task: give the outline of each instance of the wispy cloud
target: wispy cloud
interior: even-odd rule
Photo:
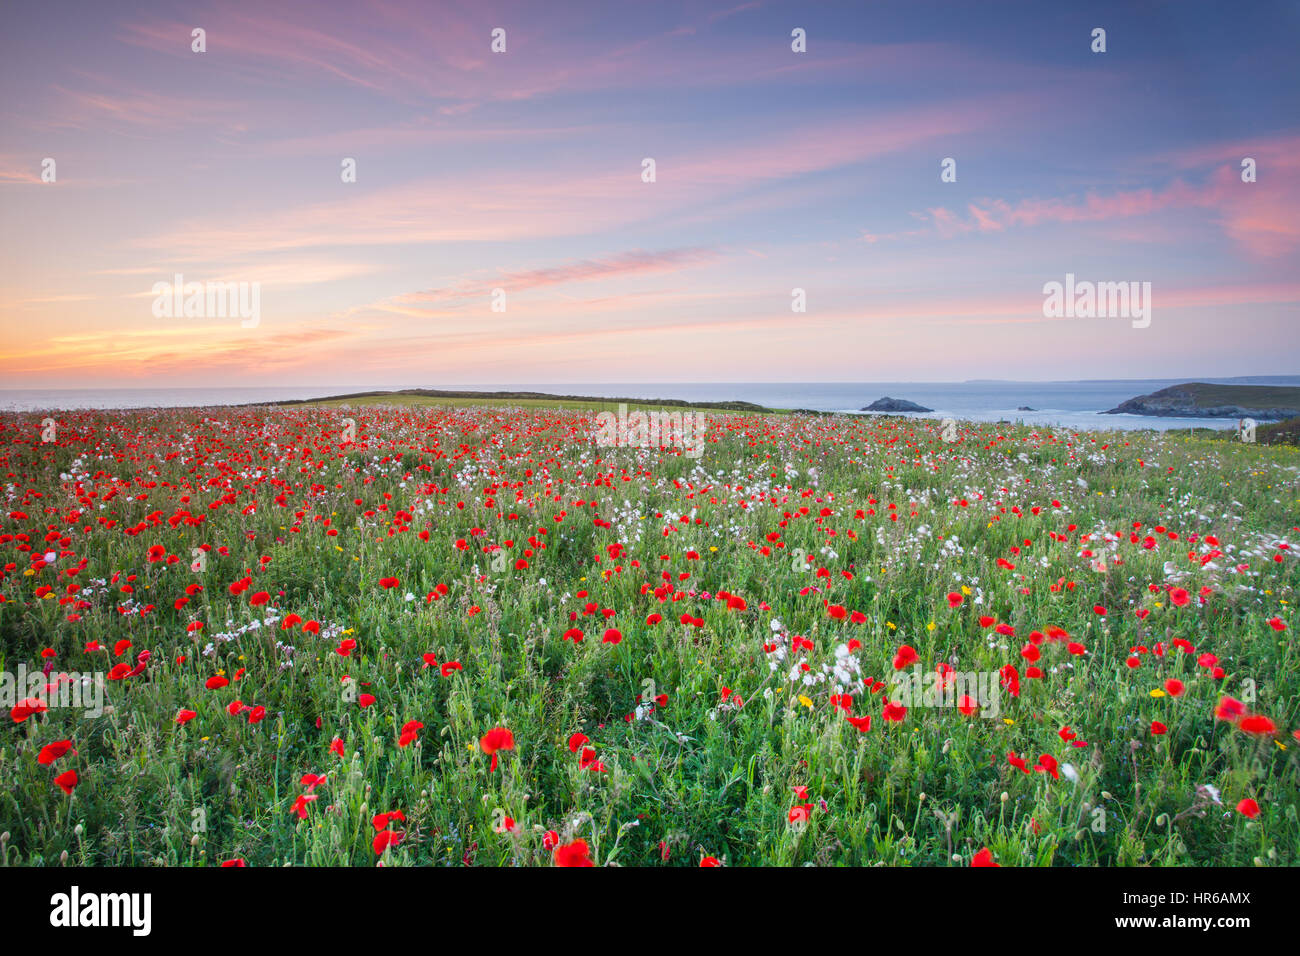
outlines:
[[[0,157],[0,185],[11,184],[42,184],[41,176],[35,170],[24,168],[15,160],[7,157]]]
[[[847,131],[841,124],[807,125],[784,130],[779,140],[767,135],[662,160],[655,184],[641,182],[640,156],[629,156],[624,170],[595,165],[558,172],[544,165],[441,179],[426,179],[356,194],[350,198],[246,217],[239,226],[212,225],[210,217],[197,218],[172,231],[135,242],[139,247],[172,249],[178,253],[229,256],[320,246],[390,245],[512,240],[589,235],[648,220],[697,215],[700,203],[714,203],[759,185],[860,163],[960,131],[976,129],[998,110],[1013,111],[1025,98],[1011,97],[999,102],[963,103],[877,116],[871,123]]]
[[[1049,224],[1082,225],[1148,216],[1184,210],[1200,210],[1211,214],[1226,236],[1256,254],[1278,257],[1300,247],[1300,183],[1295,174],[1300,171],[1300,140],[1291,140],[1291,149],[1270,151],[1269,175],[1257,182],[1242,182],[1239,167],[1218,164],[1199,185],[1178,178],[1162,186],[1088,193],[1083,196],[1039,197],[1012,201],[988,197],[968,203],[963,211],[937,205],[915,215],[937,236],[947,239],[973,233],[997,233],[1016,228],[1031,228]],[[866,233],[862,238],[872,241],[915,237],[924,231],[912,229],[883,235]]]
[[[1,378],[7,381],[322,381],[322,369],[420,381],[422,374],[511,379],[666,371],[699,377],[869,375],[873,367],[997,377],[1120,353],[1129,373],[1212,367],[1225,354],[1243,368],[1263,363],[1253,339],[1270,341],[1271,362],[1297,358],[1294,257],[1300,248],[1300,96],[1283,71],[1291,39],[1263,21],[1208,9],[1172,34],[1146,31],[1141,56],[1088,53],[1087,30],[1071,17],[1024,17],[1017,6],[926,17],[913,6],[833,0],[806,8],[767,0],[666,0],[650,5],[504,0],[226,0],[179,6],[168,0],[89,5],[72,35],[59,8],[26,4],[0,40],[7,97],[0,112],[0,254],[8,266],[0,293]],[[1148,335],[1043,319],[1039,288],[1071,267],[1099,279],[1154,279],[1156,315]],[[263,283],[262,326],[153,319],[147,298],[178,271],[189,281]],[[44,156],[58,158],[59,182],[36,189]],[[960,181],[940,183],[939,161],[958,158]],[[809,312],[790,312],[790,288],[807,289]],[[808,28],[808,53],[789,49],[794,25]],[[1136,27],[1117,12],[1111,36],[1133,39]],[[357,158],[359,181],[340,182],[342,158]],[[490,291],[507,289],[509,312],[490,312]],[[507,29],[508,53],[490,52],[494,27]],[[1257,160],[1258,182],[1241,182],[1241,158]],[[206,29],[207,53],[191,52],[191,29]],[[657,181],[641,181],[642,158],[656,159]],[[1231,314],[1233,338],[1212,331]]]
[[[434,304],[486,298],[496,288],[504,288],[510,295],[552,286],[589,282],[682,270],[713,262],[718,259],[718,251],[709,249],[681,249],[656,252],[631,251],[604,258],[581,260],[550,267],[501,273],[486,279],[462,280],[443,287],[403,294],[372,307],[381,308],[387,306],[401,308],[408,314],[419,314],[408,310],[413,306],[425,303]]]

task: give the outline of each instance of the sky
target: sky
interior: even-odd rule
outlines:
[[[533,2],[51,2],[3,6],[0,36],[0,388],[350,384],[441,387],[472,383],[1056,380],[1295,374],[1300,361],[1300,4],[1176,2],[1082,3]],[[1121,316],[1045,316],[1045,283],[1075,281],[1151,283],[1149,325]],[[186,284],[242,283],[257,315],[166,314],[160,288],[180,275]],[[1242,181],[1245,158],[1254,159],[1255,182]]]

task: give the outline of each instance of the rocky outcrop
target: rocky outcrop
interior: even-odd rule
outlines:
[[[1300,409],[1300,388],[1280,386],[1218,386],[1201,383],[1173,386],[1127,400],[1103,414],[1131,414],[1162,417],[1170,417],[1281,420],[1295,416]]]
[[[892,412],[930,412],[934,410],[909,401],[887,397],[882,398],[861,409],[861,411]]]

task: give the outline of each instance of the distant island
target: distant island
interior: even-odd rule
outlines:
[[[1289,386],[1237,385],[1215,385],[1203,383],[1188,383],[1169,387],[1125,401],[1102,414],[1131,414],[1162,417],[1213,418],[1272,420],[1281,420],[1300,415],[1300,387]]]
[[[910,401],[893,398],[886,396],[859,410],[862,411],[893,412],[918,412],[925,413],[934,410]]]
[[[652,405],[761,413],[773,411],[764,406],[740,400],[720,401],[692,401],[673,399],[655,399],[567,395],[528,391],[480,391],[413,388],[388,391],[366,391],[309,399],[289,399],[270,402],[246,403],[246,405],[279,405],[283,406],[346,402],[351,400],[393,398],[416,398],[539,402],[546,401],[607,405],[620,403],[643,406]]]

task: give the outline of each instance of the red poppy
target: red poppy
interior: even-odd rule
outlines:
[[[45,745],[40,751],[38,757],[38,763],[42,765],[50,765],[56,760],[67,754],[72,748],[72,744],[70,740],[62,740]]]
[[[403,840],[406,834],[402,831],[393,831],[385,829],[377,833],[372,842],[372,847],[376,855],[381,855],[390,847],[398,846]]]
[[[554,854],[554,862],[556,866],[567,867],[591,867],[595,865],[591,859],[588,845],[584,839],[579,838],[568,844],[555,847]]]
[[[43,701],[33,696],[19,701],[10,711],[11,718],[18,723],[25,721],[30,716],[47,711],[48,707]]]
[[[579,760],[579,768],[583,770],[589,770],[593,772],[605,772],[607,767],[598,759],[596,751],[589,747],[583,747]]]
[[[310,803],[318,799],[318,796],[314,794],[304,794],[297,797],[290,809],[290,812],[295,814],[301,819],[306,819],[308,815],[308,808]]]
[[[71,795],[74,788],[79,784],[79,777],[76,770],[68,770],[54,778],[54,783],[62,789],[66,794]]]
[[[418,739],[419,732],[425,725],[418,721],[412,720],[405,723],[402,728],[399,740],[399,747],[406,747]]]
[[[110,670],[106,676],[108,680],[118,681],[123,680],[130,676],[132,671],[130,664],[122,662],[115,665]]]
[[[893,659],[893,666],[895,670],[900,670],[915,662],[919,658],[916,650],[909,645],[903,644],[898,650]]]
[[[1250,715],[1242,719],[1237,725],[1239,729],[1247,733],[1258,735],[1271,735],[1277,732],[1277,725],[1269,718],[1262,715]]]
[[[1245,706],[1241,701],[1225,696],[1216,704],[1215,715],[1218,720],[1233,721],[1245,715]]]
[[[512,732],[508,729],[503,727],[497,727],[488,731],[480,740],[480,745],[483,752],[492,756],[490,771],[496,771],[498,763],[498,750],[514,750],[515,742]]]

